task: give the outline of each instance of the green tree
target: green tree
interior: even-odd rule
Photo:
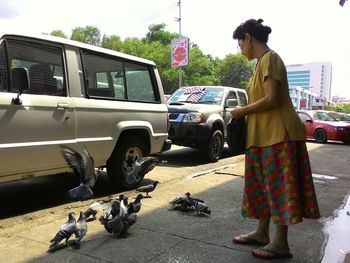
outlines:
[[[74,40],[82,42],[88,44],[99,46],[101,41],[101,35],[100,30],[96,27],[91,26],[88,26],[84,27],[77,27],[72,30],[72,32],[71,39]]]
[[[132,55],[142,57],[144,57],[144,49],[145,49],[144,45],[141,40],[135,37],[129,37],[125,39],[123,44],[123,48],[122,52]]]
[[[67,37],[62,30],[56,29],[58,30],[53,30],[50,34],[50,35],[55,36],[61,37],[63,38],[67,38]]]
[[[146,37],[142,40],[146,42],[148,41],[150,42],[154,41],[158,41],[165,45],[171,44],[171,40],[174,39],[179,38],[179,36],[177,33],[173,33],[164,30],[166,26],[166,24],[162,23],[160,24],[153,24],[148,27],[149,31],[146,35]]]
[[[120,37],[116,35],[112,35],[110,36],[104,35],[102,39],[102,47],[113,50],[118,51],[122,51],[124,46],[123,42]]]
[[[198,48],[194,48],[190,50],[189,57],[189,65],[184,67],[183,68],[183,86],[202,85],[219,85],[219,80],[216,74],[216,64],[215,60],[213,60],[211,56],[203,54],[203,52]]]
[[[226,86],[232,86],[238,88],[246,88],[254,68],[254,64],[249,62],[242,54],[229,54],[218,64],[217,71],[218,76],[220,80],[220,84]]]

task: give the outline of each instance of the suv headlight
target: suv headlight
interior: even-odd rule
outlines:
[[[183,122],[197,123],[201,123],[203,121],[203,117],[201,113],[191,112],[192,113],[188,113],[184,115]]]

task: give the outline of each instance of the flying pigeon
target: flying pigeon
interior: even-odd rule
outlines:
[[[74,242],[74,246],[77,248],[81,247],[80,246],[81,241],[86,234],[87,232],[87,222],[86,218],[84,214],[84,211],[80,211],[80,215],[78,220],[76,223],[76,229],[74,233],[76,238],[76,239]]]
[[[154,167],[162,160],[158,157],[154,156],[149,156],[147,157],[142,157],[136,160],[133,165],[133,169],[128,173],[125,179],[127,186],[131,186],[135,185],[140,182],[147,173],[154,169]]]
[[[73,171],[80,181],[80,185],[68,191],[68,196],[70,200],[85,200],[89,199],[93,197],[93,193],[91,189],[95,185],[98,175],[98,174],[95,170],[94,164],[94,160],[85,147],[82,154],[79,153],[71,148],[65,146],[61,146],[61,150],[64,158],[69,166]]]
[[[148,185],[142,186],[136,189],[136,192],[142,192],[146,193],[146,196],[144,197],[152,197],[150,196],[149,196],[149,192],[150,192],[154,191],[156,187],[159,182],[160,181],[154,181],[153,183]]]
[[[71,236],[71,235],[75,233],[77,229],[76,224],[76,220],[74,214],[74,212],[70,212],[68,215],[68,220],[61,226],[59,231],[57,233],[54,238],[50,240],[51,244],[49,247],[49,252],[53,252],[58,249],[62,247],[60,243],[64,238],[65,240],[65,246],[66,246],[68,241]]]
[[[134,201],[129,203],[128,207],[127,214],[138,213],[140,211],[143,198],[144,198],[142,194],[138,194]]]

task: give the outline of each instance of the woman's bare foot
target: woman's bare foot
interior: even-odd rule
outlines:
[[[235,237],[233,237],[233,243],[240,244],[248,244],[246,245],[257,244],[264,245],[269,243],[270,240],[268,235],[264,235],[255,231],[252,232],[247,234],[240,235]]]
[[[253,249],[252,251],[252,255],[259,258],[268,259],[286,258],[290,258],[293,256],[291,255],[289,247],[284,247],[270,243],[270,244],[267,245],[263,247],[257,249]]]

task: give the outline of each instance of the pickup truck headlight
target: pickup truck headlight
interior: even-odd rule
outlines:
[[[193,113],[188,113],[184,115],[183,122],[197,123],[201,123],[203,120],[202,114],[201,113],[191,112]]]

